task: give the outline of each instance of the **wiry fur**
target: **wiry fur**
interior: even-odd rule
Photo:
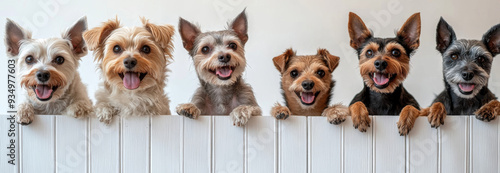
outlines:
[[[76,117],[81,117],[86,116],[92,112],[92,103],[88,97],[85,85],[82,83],[77,69],[79,65],[80,58],[87,54],[87,48],[81,34],[87,29],[86,17],[84,17],[63,33],[61,38],[35,39],[31,39],[31,33],[25,30],[8,18],[6,28],[6,38],[7,52],[10,57],[14,57],[17,61],[18,80],[26,94],[26,101],[22,103],[18,106],[17,122],[21,124],[30,124],[33,120],[35,114],[49,114],[53,115],[60,114]],[[48,100],[38,98],[35,92],[35,86],[42,84],[51,87],[57,87]],[[38,71],[47,71],[50,75],[49,80],[45,82],[39,80],[36,76]],[[63,57],[65,62],[58,64],[54,61],[58,56]],[[26,58],[30,56],[36,59],[31,63],[26,62]]]
[[[109,123],[114,115],[130,116],[153,115],[170,115],[169,102],[164,90],[168,70],[167,66],[172,58],[173,44],[172,40],[175,30],[172,25],[154,25],[144,18],[142,18],[143,27],[121,27],[118,19],[108,21],[103,23],[102,26],[94,28],[84,33],[85,38],[89,44],[89,48],[94,51],[95,61],[97,61],[104,80],[96,94],[96,115],[102,122]],[[144,78],[140,81],[139,87],[135,89],[129,89],[124,86],[122,75],[126,72],[132,72],[145,74]],[[130,69],[124,66],[126,58],[132,58],[137,60],[137,65]],[[141,50],[146,45],[150,48],[149,54]],[[119,46],[122,51],[114,52],[114,46]]]
[[[247,30],[247,19],[244,11],[236,17],[230,25],[230,29],[226,30],[202,33],[198,27],[181,18],[179,24],[179,29],[183,42],[184,47],[189,53],[192,56],[196,72],[200,81],[200,86],[196,91],[190,103],[180,105],[176,108],[179,115],[183,115],[192,118],[196,118],[200,115],[230,115],[233,121],[233,124],[238,126],[246,124],[249,118],[253,116],[261,115],[261,111],[255,99],[252,89],[241,77],[246,65],[246,61],[244,53],[244,45],[248,39]],[[222,79],[216,75],[216,70],[223,67],[230,67],[232,71],[231,75],[226,79]],[[220,61],[225,57],[231,57],[227,62]],[[204,47],[208,48],[209,52],[203,52]],[[235,49],[231,48],[230,44],[237,47]]]

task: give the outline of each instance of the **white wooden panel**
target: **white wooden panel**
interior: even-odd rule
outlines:
[[[307,172],[307,117],[303,116],[292,116],[284,120],[278,121],[279,127],[279,171],[282,173],[302,173]]]
[[[405,172],[406,168],[406,156],[405,137],[399,135],[397,124],[398,119],[399,121],[399,116],[372,116],[374,134],[373,139],[374,137],[375,153],[374,151],[375,159],[375,172],[380,173],[398,173]]]
[[[439,127],[439,133],[440,138],[439,141],[440,145],[439,149],[440,153],[440,172],[445,173],[466,173],[468,166],[467,160],[468,156],[468,117],[462,116],[447,116],[444,125]]]
[[[1,131],[0,138],[0,172],[10,173],[11,172],[13,173],[18,172],[19,168],[19,144],[18,146],[19,140],[19,134],[20,136],[18,125],[15,120],[15,115],[13,114],[11,115],[0,115],[0,133]]]
[[[73,117],[65,116],[55,116],[56,120],[55,134],[56,138],[55,144],[56,144],[55,150],[56,154],[56,171],[59,173],[83,173],[87,172],[87,163],[88,149],[86,137],[87,135],[88,126],[87,122],[88,118],[81,118],[77,119]]]
[[[486,172],[499,172],[499,154],[498,145],[499,147],[498,138],[498,126],[499,122],[498,118],[489,122],[485,122],[477,119],[473,116],[471,116],[469,121],[472,122],[471,140],[470,143],[472,149],[471,154],[472,158],[471,159],[472,172],[479,172],[477,173]]]
[[[120,172],[120,117],[114,117],[110,124],[105,124],[101,122],[95,117],[90,117],[90,128],[89,137],[90,141],[89,145],[90,153],[90,172],[97,173],[116,173]]]
[[[342,137],[343,129],[342,125],[334,125],[327,122],[326,117],[309,117],[308,121],[309,123],[309,161],[310,163],[309,172],[342,172],[342,147],[343,139]]]
[[[181,172],[181,168],[182,154],[181,150],[182,142],[182,123],[183,117],[179,116],[153,116],[151,124],[151,172],[156,173],[177,172]]]
[[[193,173],[210,172],[212,168],[211,163],[211,135],[212,131],[211,127],[212,117],[208,116],[201,116],[196,119],[192,119],[184,118],[184,136],[183,134],[184,142],[184,149],[183,147],[184,154],[184,158],[183,167],[184,173]]]
[[[50,115],[39,115],[41,116],[36,116],[34,120],[31,124],[26,126],[22,126],[21,143],[22,144],[21,151],[21,156],[22,160],[21,167],[22,165],[21,171],[25,173],[40,172],[40,171],[47,172],[55,172],[55,154],[54,150],[56,146],[54,142],[55,140],[55,120],[54,116]]]
[[[238,127],[239,126],[234,126],[232,121],[229,116],[213,116],[213,154],[212,158],[213,158],[214,173],[225,172],[243,172],[245,164],[244,160],[245,154],[244,152],[245,150],[244,132],[245,128],[244,126]],[[251,122],[254,119],[250,119]]]
[[[408,145],[407,148],[409,149],[408,152],[407,159],[409,159],[409,165],[406,166],[409,167],[410,173],[438,173],[438,130],[435,128],[431,128],[430,124],[428,121],[427,117],[419,117],[416,121],[413,128],[410,132],[407,138]]]
[[[128,173],[149,172],[150,160],[150,116],[144,115],[146,116],[134,116],[126,117],[122,118],[122,132],[121,136],[122,148],[121,153],[122,159],[122,163],[121,165],[122,169],[121,173]]]
[[[373,168],[373,142],[372,137],[373,129],[373,120],[370,129],[368,128],[367,132],[361,132],[353,127],[352,119],[349,117],[342,124],[344,128],[344,149],[343,153],[344,159],[344,173],[365,173],[372,172]]]
[[[272,173],[276,171],[278,167],[277,166],[278,161],[277,156],[277,136],[278,134],[276,128],[277,123],[274,117],[270,116],[256,116],[251,118],[251,119],[246,126],[247,130],[246,129],[247,137],[246,151],[247,173]]]

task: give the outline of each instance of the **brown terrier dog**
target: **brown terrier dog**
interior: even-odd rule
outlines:
[[[287,49],[282,55],[273,58],[274,65],[281,74],[281,81],[282,93],[285,100],[286,106],[283,106],[278,103],[272,108],[271,113],[276,119],[286,119],[290,115],[321,116],[326,116],[328,121],[333,124],[339,124],[344,121],[348,114],[348,110],[345,106],[338,104],[328,108],[329,103],[332,96],[332,89],[335,84],[331,74],[335,70],[339,63],[339,57],[332,55],[325,49],[319,49],[316,55],[296,56],[295,52],[291,49]]]

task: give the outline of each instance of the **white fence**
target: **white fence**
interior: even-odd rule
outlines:
[[[149,172],[222,173],[236,172],[240,173],[264,173],[279,172],[283,173],[332,172],[361,173],[369,172],[386,173],[418,172],[427,173],[454,173],[465,172],[488,173],[500,173],[499,163],[500,139],[499,121],[485,122],[477,120],[472,116],[448,116],[444,125],[437,129],[430,128],[426,118],[419,118],[409,136],[399,136],[396,125],[398,116],[382,116],[372,117],[372,124],[367,133],[362,133],[353,128],[350,118],[341,125],[329,125],[324,117],[291,117],[286,120],[277,121],[272,116],[253,117],[245,127],[235,127],[227,116],[203,116],[196,120],[175,116],[130,117],[116,120],[107,126],[101,123],[96,118],[79,119],[63,116],[39,115],[30,126],[12,127],[7,116],[1,116],[0,125],[0,173],[20,172],[27,173],[63,172],[78,173],[90,172],[95,173],[115,173],[120,172],[143,173]],[[9,164],[10,152],[15,153],[15,165]],[[9,131],[15,130],[16,137],[9,137]],[[11,140],[15,140],[15,149],[11,150]]]

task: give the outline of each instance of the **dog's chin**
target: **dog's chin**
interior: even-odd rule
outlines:
[[[118,75],[121,79],[121,84],[125,89],[130,90],[135,90],[140,88],[144,78],[149,74],[147,72],[143,73],[141,72],[125,71],[127,72],[118,73]]]
[[[295,93],[303,106],[309,107],[314,105],[315,104],[319,94],[320,94],[320,91],[295,91]]]
[[[479,92],[482,88],[484,86],[472,83],[454,83],[450,85],[452,86],[452,88],[456,94],[460,97],[467,99],[469,99],[475,97]]]
[[[44,84],[38,84],[31,87],[31,88],[37,100],[41,102],[49,102],[52,100],[57,100],[57,98],[53,98],[54,94],[60,87],[61,86],[51,86]]]
[[[241,73],[237,71],[238,67],[232,66],[221,66],[214,69],[206,69],[204,74],[199,75],[201,76],[201,77],[204,81],[214,85],[222,86],[233,85],[237,78],[241,76]]]

